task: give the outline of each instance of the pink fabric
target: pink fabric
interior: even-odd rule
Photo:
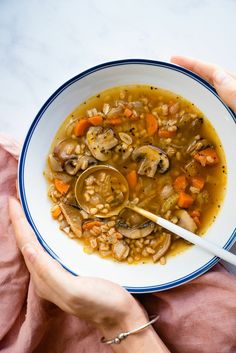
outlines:
[[[77,353],[107,353],[112,352],[110,348],[99,343],[100,333],[88,324],[78,318],[63,312],[53,304],[41,299],[35,294],[33,285],[21,255],[15,244],[14,236],[8,213],[8,195],[16,195],[17,160],[19,148],[18,143],[0,134],[0,352],[5,353]],[[185,285],[172,290],[151,295],[140,296],[141,301],[150,314],[159,313],[160,318],[156,325],[156,330],[166,344],[173,353],[236,353],[236,278],[218,265],[208,273]]]

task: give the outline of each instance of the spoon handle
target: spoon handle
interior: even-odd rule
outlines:
[[[216,256],[222,259],[231,264],[236,266],[236,255],[233,254],[211,242],[202,237],[199,236],[173,223],[169,221],[150,212],[136,206],[132,206],[133,210],[151,220],[157,224],[174,233],[178,235],[182,238],[206,250]]]

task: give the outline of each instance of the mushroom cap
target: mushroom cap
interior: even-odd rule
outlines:
[[[140,161],[140,165],[138,170],[138,174],[142,175],[146,175],[149,177],[154,177],[158,169],[159,174],[160,173],[165,173],[169,168],[169,161],[168,157],[164,151],[157,147],[150,145],[146,145],[138,148],[134,150],[132,156],[135,161]]]
[[[54,149],[54,156],[60,160],[62,162],[63,162],[69,159],[73,156],[75,156],[75,154],[73,153],[75,149],[78,144],[78,141],[75,139],[70,138],[66,138],[58,143],[56,147]],[[67,152],[70,151],[70,153]]]
[[[153,222],[149,221],[146,222],[136,226],[130,226],[126,223],[124,223],[120,221],[119,220],[116,226],[117,231],[123,235],[124,236],[131,239],[137,239],[145,237],[152,233],[152,232],[154,229],[155,225]]]
[[[91,153],[97,160],[102,161],[106,161],[110,159],[111,157],[111,152],[110,150],[118,144],[118,139],[115,137],[114,132],[112,129],[105,129],[101,127],[90,127],[86,135],[86,143]]]

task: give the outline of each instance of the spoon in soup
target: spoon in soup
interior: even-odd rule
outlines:
[[[129,208],[141,215],[149,219],[155,223],[195,245],[200,247],[218,257],[236,266],[236,256],[233,254],[200,236],[197,235],[184,228],[133,204],[129,200],[129,186],[125,177],[114,167],[105,165],[97,165],[86,169],[78,178],[75,185],[75,197],[80,207],[88,213],[99,218],[108,218],[117,215],[125,208]]]

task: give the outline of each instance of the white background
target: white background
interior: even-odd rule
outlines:
[[[63,82],[82,71],[92,66],[106,61],[124,58],[148,58],[168,61],[172,54],[180,54],[192,56],[217,63],[236,73],[236,29],[235,25],[236,1],[228,0],[118,0],[0,0],[0,130],[23,142],[26,133],[32,120],[44,102]]]

